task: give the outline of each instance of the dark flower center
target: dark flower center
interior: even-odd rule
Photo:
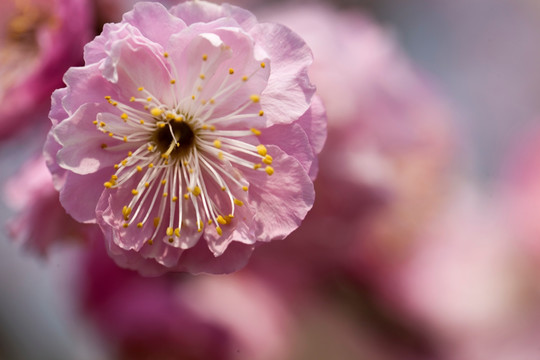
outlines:
[[[189,124],[183,121],[176,121],[172,120],[170,123],[163,127],[157,129],[154,133],[152,139],[156,144],[159,151],[163,154],[169,153],[169,156],[176,159],[188,154],[194,143],[195,135]],[[174,145],[172,151],[169,149]]]

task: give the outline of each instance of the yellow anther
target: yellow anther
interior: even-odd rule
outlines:
[[[250,99],[255,103],[258,103],[260,101],[260,97],[258,95],[254,94],[252,95],[250,95]]]
[[[207,54],[203,54],[202,56],[202,60],[205,61],[206,61],[208,57]]]
[[[159,226],[160,222],[160,217],[155,217],[153,220],[154,227],[158,228],[157,227]]]
[[[137,91],[138,90],[139,91],[143,91],[144,89],[144,87],[138,87]]]
[[[124,206],[122,210],[122,214],[123,214],[125,220],[128,220],[129,215],[131,214],[132,209],[129,207],[128,206]]]
[[[137,171],[140,171],[138,172],[142,171],[142,167],[141,166],[138,166],[136,167]]]
[[[247,192],[248,191],[248,187],[247,186],[243,186],[242,189],[242,190]]]
[[[211,225],[213,223],[212,219],[210,219],[207,221],[208,225]]]
[[[224,158],[224,153],[220,151],[219,153],[218,151],[218,158],[221,160],[225,159]]]
[[[146,188],[147,188],[151,185],[147,182],[146,181],[144,185],[145,187]]]
[[[200,74],[199,77],[200,79],[204,80],[205,79],[205,75],[204,74]]]
[[[164,111],[158,108],[152,108],[150,112],[152,116],[156,117],[160,116],[163,112]]]
[[[192,97],[192,100],[195,100],[195,95],[192,95],[191,99]]]
[[[261,135],[261,131],[254,128],[249,129],[257,136]]]
[[[104,98],[107,100],[111,100],[111,96],[105,96]]]
[[[127,160],[125,159],[123,160],[122,160],[121,164],[124,166],[126,166],[127,162]]]
[[[220,149],[221,147],[221,141],[217,139],[213,141],[213,143],[216,148]]]
[[[140,124],[144,124],[146,122],[142,119],[138,122],[140,122]]]
[[[182,115],[181,115],[177,117],[176,116],[174,120],[177,122],[182,122],[184,119]]]
[[[125,113],[123,113],[122,115],[121,113],[121,117],[120,115],[121,119],[123,119],[125,121],[127,121],[128,117],[129,116]]]
[[[105,182],[104,185],[106,188],[110,188],[114,185],[110,182]]]
[[[114,106],[117,106],[118,104],[119,103],[115,101],[115,102],[110,103]]]
[[[98,120],[94,120],[93,123],[95,125],[99,124],[98,123]]]
[[[204,130],[207,130],[208,128],[208,126],[206,125],[202,125],[202,127],[200,127]]]
[[[146,101],[147,100],[149,102],[153,101],[152,100],[152,97],[147,97]]]
[[[267,154],[262,160],[265,164],[270,165],[271,165],[273,160],[272,156],[271,156]]]
[[[104,127],[107,125],[103,122],[100,122],[99,125],[100,127]]]
[[[166,123],[159,123],[158,126],[160,128],[164,128],[166,125]]]
[[[118,176],[116,175],[112,175],[111,177],[112,178],[110,179],[114,181],[118,179]]]
[[[210,125],[209,128],[211,131],[215,131],[216,129],[216,127],[214,125]]]
[[[136,98],[135,100],[135,97],[132,96],[129,101],[131,102],[135,102]]]
[[[115,135],[111,132],[110,132],[107,134],[111,137],[112,137]]]
[[[192,192],[194,194],[192,195],[199,196],[201,194],[201,190],[200,187],[196,186],[195,186]]]
[[[133,151],[129,151],[127,155],[129,157],[131,157],[133,153],[131,152]]]
[[[264,111],[262,110],[259,111],[259,116],[263,116],[264,115]]]
[[[238,206],[243,206],[243,202],[242,201],[238,199],[234,199],[234,204],[236,204]]]
[[[189,194],[187,193],[186,192],[183,196],[186,200],[189,199]]]
[[[263,157],[267,155],[267,150],[265,146],[261,144],[259,144],[256,148],[259,155],[263,156]]]
[[[168,112],[166,115],[166,119],[169,119],[170,120],[175,118],[175,114]]]
[[[215,98],[214,100],[213,98],[209,100],[210,104],[214,104],[215,102]]]
[[[176,80],[175,79],[171,79],[170,82],[170,84],[174,85],[176,82]]]
[[[175,195],[172,199],[172,202],[176,202],[178,199],[177,195],[176,197]]]
[[[165,185],[167,182],[166,178],[165,180],[164,178],[161,182],[162,185]]]
[[[140,228],[144,227],[143,226],[143,224],[144,223],[141,222],[137,223],[137,227]]]
[[[130,225],[128,223],[124,223],[123,226],[125,228],[126,228]]]
[[[169,57],[169,56],[168,52],[164,52],[163,55],[165,58]]]
[[[244,75],[242,78],[242,82],[243,80],[244,82],[248,80],[248,76]]]
[[[254,163],[253,169],[257,170],[258,169],[262,167],[262,165],[258,163],[256,163],[255,165]]]
[[[123,136],[123,141],[126,142],[128,141],[127,136]]]
[[[161,154],[161,158],[166,159],[168,159],[169,155],[167,154]]]
[[[153,168],[154,166],[153,162],[152,164],[151,162],[148,166],[148,168]]]
[[[172,236],[174,232],[174,229],[172,227],[168,227],[166,231],[167,236]]]
[[[271,166],[267,166],[265,169],[265,170],[268,175],[272,175],[274,172],[274,170]]]
[[[138,193],[138,190],[134,189],[131,191],[134,196],[138,195],[139,191]]]
[[[174,231],[175,236],[180,237],[180,229],[178,228],[177,227]]]
[[[204,224],[202,220],[199,220],[198,232],[201,232],[203,230],[204,226]]]
[[[200,92],[203,90],[203,87],[199,85],[197,88],[197,91]]]
[[[217,225],[216,230],[219,236],[220,235],[221,236],[223,232],[222,233],[222,229],[218,226]]]
[[[230,75],[234,74],[234,69],[233,68],[229,68],[229,74],[232,74]]]
[[[224,216],[219,215],[217,218],[217,222],[221,224],[222,225],[226,225],[227,223],[227,221],[222,217]]]
[[[147,245],[153,245],[153,240],[152,239],[148,239],[147,243],[149,244]]]
[[[168,195],[167,191],[166,193],[165,191],[163,194],[163,197],[167,197]]]
[[[118,164],[114,164],[114,169],[118,169],[119,167],[119,165]]]
[[[263,62],[261,62],[260,66],[262,67],[260,68],[265,68],[266,66],[267,65]]]
[[[206,105],[207,101],[208,100],[203,100],[205,99],[201,100],[201,104],[204,105]]]

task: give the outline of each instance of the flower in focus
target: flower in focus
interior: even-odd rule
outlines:
[[[47,100],[54,89],[60,86],[63,73],[71,66],[82,60],[80,53],[85,43],[91,38],[91,18],[90,6],[88,0],[5,0],[0,3],[0,41],[0,102],[10,105],[0,108],[0,138],[11,135],[28,123],[34,120],[35,108]]]
[[[97,222],[105,234],[109,252],[120,265],[151,275],[171,270],[218,273],[235,271],[246,263],[256,243],[282,239],[297,227],[312,205],[314,197],[312,180],[317,170],[316,156],[325,139],[325,113],[306,74],[312,59],[310,50],[300,38],[287,28],[274,24],[258,23],[250,12],[228,5],[219,6],[201,1],[184,3],[168,10],[158,3],[140,3],[117,24],[107,24],[102,34],[85,47],[85,67],[70,69],[65,76],[66,88],[54,92],[51,116],[53,127],[45,148],[51,170],[59,185],[61,202],[71,216],[82,222]]]

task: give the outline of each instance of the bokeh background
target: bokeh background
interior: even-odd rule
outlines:
[[[4,196],[0,208],[0,359],[202,359],[533,360],[540,360],[540,80],[540,4],[535,0],[414,0],[270,1],[240,0],[233,3],[250,9],[260,20],[282,22],[303,36],[315,52],[311,75],[328,110],[328,140],[320,158],[316,205],[299,229],[286,240],[258,248],[249,265],[237,274],[216,276],[177,274],[149,279],[116,267],[106,255],[101,244],[79,236],[58,205],[38,156],[50,123],[47,117],[52,89],[62,86],[61,75],[70,66],[81,65],[82,45],[100,32],[104,22],[118,21],[136,0],[3,0],[0,10],[0,182]]]

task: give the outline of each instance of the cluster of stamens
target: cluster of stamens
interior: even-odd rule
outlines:
[[[146,241],[150,245],[157,239],[166,235],[169,243],[182,247],[181,235],[185,227],[201,233],[206,225],[213,225],[218,235],[222,235],[223,227],[234,221],[237,207],[243,206],[249,183],[238,169],[243,168],[250,171],[264,171],[269,175],[273,174],[272,159],[264,145],[246,142],[241,138],[257,136],[262,133],[257,128],[235,129],[225,125],[240,119],[264,117],[264,110],[246,113],[246,109],[260,101],[259,95],[251,94],[239,108],[226,115],[213,116],[214,108],[246,83],[252,75],[234,76],[235,70],[231,68],[212,98],[202,99],[200,95],[205,84],[205,63],[210,61],[208,55],[201,54],[201,71],[190,95],[179,99],[179,83],[173,65],[169,71],[174,104],[162,104],[159,99],[142,86],[134,90],[134,95],[125,103],[106,95],[105,100],[114,108],[109,115],[99,114],[94,123],[98,130],[117,140],[102,144],[103,151],[116,151],[128,150],[126,156],[114,166],[115,171],[104,185],[109,190],[136,184],[131,189],[132,199],[122,207],[123,228],[134,226],[141,229],[149,224],[154,227],[153,233]],[[189,204],[195,211],[188,221],[185,212]],[[221,201],[216,201],[215,188],[222,190]],[[260,70],[267,66],[260,62]],[[169,58],[169,53],[163,53],[164,58]]]

